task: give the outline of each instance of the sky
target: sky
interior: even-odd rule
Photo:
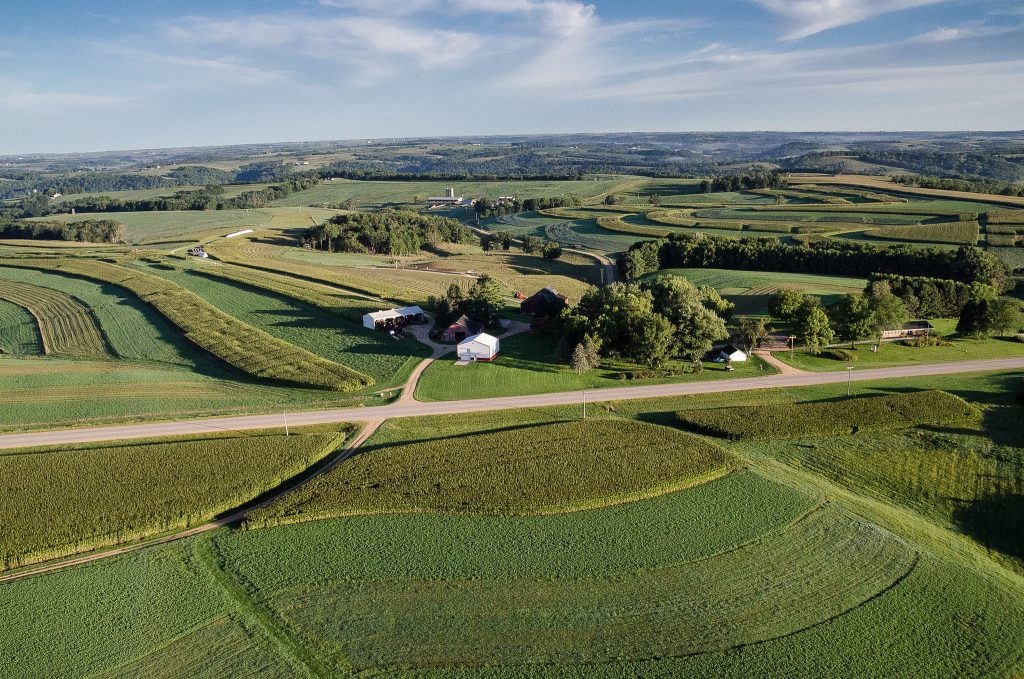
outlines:
[[[603,0],[217,0],[113,0],[30,2],[2,1],[0,28],[0,154],[85,151],[306,140],[577,132],[735,130],[1016,130],[1024,128],[1024,5],[1018,0]]]

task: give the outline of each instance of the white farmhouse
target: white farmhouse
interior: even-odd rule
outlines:
[[[718,360],[722,362],[745,362],[748,358],[747,353],[731,344],[727,344],[718,352]]]
[[[500,350],[500,342],[498,338],[486,333],[480,333],[466,338],[457,345],[457,357],[459,361],[491,361],[497,356]]]

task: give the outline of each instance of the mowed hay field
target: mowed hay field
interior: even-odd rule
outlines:
[[[67,295],[55,290],[30,284],[7,281],[0,291],[0,297],[25,308],[35,318],[45,354],[91,358],[102,358],[107,356],[106,343],[88,308]]]
[[[22,307],[0,298],[0,349],[4,355],[37,355],[43,353],[43,346],[37,323],[32,315]]]
[[[189,290],[227,314],[302,349],[371,377],[376,386],[389,385],[410,368],[409,364],[429,355],[429,349],[409,336],[401,341],[390,340],[384,333],[367,330],[349,312],[342,317],[298,300],[299,291],[292,297],[246,284],[242,275],[236,280],[225,280],[197,273],[204,270],[216,271],[216,267],[203,267],[196,272],[189,270],[171,270],[149,266],[144,269]],[[365,299],[358,311],[358,319],[367,311],[376,310],[377,306]]]
[[[35,258],[18,260],[8,259],[3,262],[7,266],[58,272],[116,285],[131,292],[150,305],[182,331],[190,341],[205,351],[246,374],[263,379],[300,386],[348,391],[372,385],[372,379],[340,364],[329,361],[275,337],[223,312],[187,290],[153,275],[98,260],[51,259]]]
[[[210,360],[204,360],[202,352],[196,352],[181,332],[154,309],[129,292],[115,285],[48,271],[5,267],[0,258],[0,286],[26,284],[54,290],[72,297],[88,306],[90,314],[95,320],[114,355],[125,360],[189,367],[201,367],[205,370],[214,370]]]

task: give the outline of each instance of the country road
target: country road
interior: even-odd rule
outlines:
[[[432,402],[400,401],[382,406],[323,410],[287,413],[287,423],[290,427],[345,422],[362,423],[383,421],[387,419],[577,404],[583,401],[603,402],[738,391],[846,383],[847,379],[857,382],[1002,370],[1024,369],[1024,357],[854,370],[850,376],[847,371],[814,373],[804,372],[796,374],[655,385],[596,389],[585,393],[578,391],[469,400]],[[127,425],[8,434],[0,436],[0,449],[170,436],[204,434],[213,431],[240,431],[284,427],[285,414],[264,414]]]

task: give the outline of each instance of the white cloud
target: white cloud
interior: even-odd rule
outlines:
[[[167,35],[174,41],[263,52],[269,48],[292,50],[305,56],[322,60],[358,63],[372,62],[376,58],[400,57],[407,59],[420,69],[467,60],[483,44],[483,39],[474,33],[454,30],[422,28],[390,19],[361,16],[350,16],[333,19],[260,15],[241,19],[213,21],[195,17],[167,28]]]
[[[783,40],[793,40],[809,36],[830,29],[863,21],[879,15],[938,3],[946,0],[752,0],[757,4],[771,12],[782,17],[787,27],[787,33],[783,36]]]
[[[980,22],[972,22],[956,27],[941,27],[918,35],[906,41],[913,43],[943,43],[957,40],[974,39],[994,36],[1019,31],[1023,29],[1020,25],[1000,26],[994,26],[986,25]]]
[[[596,9],[595,5],[569,0],[452,0],[453,6],[462,10],[488,13],[523,14],[530,15],[539,21],[538,28],[558,33],[562,35],[571,35],[592,26],[596,19]]]
[[[83,109],[110,108],[123,105],[131,101],[130,97],[49,91],[45,92],[36,92],[24,90],[12,92],[0,95],[0,110],[14,110],[24,112],[35,112],[39,111],[50,112],[61,109]]]

